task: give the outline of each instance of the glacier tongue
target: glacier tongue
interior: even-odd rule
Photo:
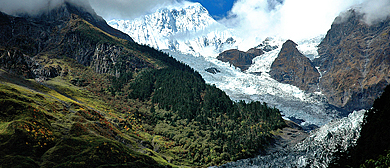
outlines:
[[[311,130],[313,125],[317,126],[321,126],[340,116],[340,112],[328,104],[324,95],[306,93],[295,86],[280,83],[273,79],[268,74],[269,68],[276,57],[278,53],[278,49],[265,54],[264,59],[263,56],[257,57],[252,69],[252,67],[245,73],[238,69],[213,57],[201,57],[169,50],[163,50],[176,59],[190,66],[200,73],[207,83],[216,85],[216,86],[224,91],[234,100],[258,101],[265,102],[269,105],[280,109],[282,114],[286,119],[291,118],[298,119],[303,127],[308,130]],[[208,68],[217,68],[220,72],[215,74],[204,71]],[[253,72],[261,72],[260,76],[253,74]]]
[[[333,121],[310,133],[310,136],[303,141],[293,146],[287,146],[284,150],[266,155],[260,155],[254,158],[239,160],[239,161],[226,164],[220,167],[250,167],[254,168],[283,167],[319,167],[324,168],[328,166],[334,158],[334,154],[337,152],[343,152],[354,145],[359,137],[365,112],[365,110],[360,110],[352,113],[347,117]]]
[[[262,101],[281,110],[282,115],[287,119],[291,119],[299,124],[308,130],[314,129],[313,125],[317,126],[321,126],[330,121],[341,116],[341,112],[327,103],[325,96],[321,94],[306,93],[294,86],[280,83],[273,79],[268,74],[272,63],[277,57],[282,45],[286,39],[278,38],[267,38],[256,47],[265,51],[265,54],[254,58],[252,65],[245,73],[227,63],[222,62],[216,59],[219,53],[227,49],[238,48],[243,40],[235,36],[235,32],[225,27],[213,19],[204,7],[198,3],[187,3],[181,6],[161,8],[154,13],[132,20],[113,20],[108,23],[112,26],[127,33],[138,43],[145,44],[168,53],[175,58],[180,61],[187,64],[200,73],[207,83],[214,84],[219,88],[225,91],[233,100]],[[311,59],[318,57],[316,46],[321,42],[323,35],[315,38],[297,42],[299,50]],[[220,72],[215,74],[204,71],[209,68],[217,68]]]
[[[280,83],[270,77],[269,73],[271,65],[277,57],[286,39],[278,38],[268,38],[255,47],[264,50],[264,54],[253,59],[251,67],[244,72],[228,63],[224,63],[216,58],[218,54],[227,49],[252,48],[252,46],[242,46],[243,40],[236,36],[236,32],[221,25],[210,16],[205,8],[198,3],[186,3],[176,7],[166,7],[158,10],[154,13],[134,20],[113,20],[109,22],[111,26],[129,34],[137,43],[145,44],[168,53],[173,57],[191,67],[200,73],[207,83],[215,85],[227,93],[233,100],[258,101],[265,102],[269,105],[280,109],[285,119],[290,119],[299,124],[308,131],[312,130],[318,126],[323,126],[312,132],[304,141],[293,146],[288,146],[283,150],[273,153],[226,164],[225,167],[326,167],[332,160],[335,152],[343,151],[355,144],[360,134],[361,125],[365,111],[364,110],[353,112],[347,117],[340,119],[345,113],[328,103],[327,99],[321,92],[307,93],[294,86]],[[325,35],[320,36],[296,42],[298,46],[298,50],[311,60],[318,58],[317,47]]]

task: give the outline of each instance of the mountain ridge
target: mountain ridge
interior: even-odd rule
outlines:
[[[10,167],[25,165],[29,167],[97,167],[101,166],[116,167],[167,167],[216,165],[255,155],[272,140],[272,131],[285,126],[279,110],[258,102],[234,102],[221,90],[205,82],[200,74],[188,66],[174,59],[167,54],[149,47],[116,37],[102,30],[65,7],[65,11],[54,9],[54,16],[66,16],[58,22],[41,18],[0,15],[1,34],[0,51],[0,103],[3,108],[0,109],[0,147],[0,162]]]
[[[154,13],[131,20],[113,20],[109,21],[110,25],[128,34],[139,43],[149,45],[157,49],[168,49],[185,53],[190,53],[196,55],[201,55],[212,56],[223,51],[224,46],[233,46],[236,41],[231,31],[227,29],[213,19],[205,8],[200,3],[189,3],[176,7],[166,7],[159,9]]]
[[[367,109],[371,107],[375,99],[380,96],[385,86],[389,84],[389,63],[388,59],[389,43],[388,41],[390,28],[389,24],[390,18],[378,23],[371,25],[366,24],[363,20],[364,15],[354,10],[350,10],[347,18],[342,19],[344,22],[339,22],[340,18],[336,18],[324,40],[320,44],[318,50],[320,57],[314,60],[315,65],[319,67],[323,75],[320,82],[320,86],[323,93],[327,95],[331,103],[347,110]]]

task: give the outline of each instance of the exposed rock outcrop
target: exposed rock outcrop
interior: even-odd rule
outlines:
[[[257,49],[253,48],[246,52],[240,51],[236,49],[233,49],[222,52],[217,58],[218,59],[224,62],[228,62],[236,67],[240,68],[243,71],[247,70],[251,65],[254,58],[263,54],[264,53],[261,49]]]
[[[216,69],[218,68],[212,67],[210,68],[205,69],[205,71],[210,73],[215,74],[220,73],[220,70]]]
[[[317,67],[318,65],[323,75],[320,82],[321,91],[326,95],[332,104],[345,109],[349,111],[354,110],[371,108],[375,98],[379,97],[386,85],[388,85],[390,80],[390,18],[375,24],[369,25],[363,21],[364,15],[354,10],[350,10],[345,16],[336,18],[326,36],[319,46],[318,50],[320,57],[314,61]]]
[[[318,71],[309,59],[299,52],[297,48],[296,49],[297,44],[290,40],[289,40],[284,43],[280,52],[278,56],[272,64],[271,69],[269,73],[271,77],[280,82],[290,84],[298,87],[303,90],[308,91],[314,91],[318,88],[317,85],[320,75]]]
[[[134,71],[134,70],[148,67],[150,64],[133,55],[132,53],[129,53],[123,49],[123,47],[105,43],[102,44],[98,44],[95,49],[93,54],[92,61],[90,66],[98,73],[109,73],[118,76],[120,72],[118,71],[125,69]],[[114,70],[116,71],[111,71]]]
[[[31,70],[34,69],[35,61],[31,58],[25,55],[19,50],[6,50],[2,49],[4,50],[0,50],[0,68],[5,70],[11,73],[16,74],[22,76],[26,78],[34,78],[35,76],[34,72]]]
[[[107,73],[118,76],[123,71],[139,69],[152,66],[150,63],[128,51],[123,49],[123,46],[115,45],[109,40],[108,36],[113,36],[127,40],[131,43],[134,42],[129,36],[107,25],[105,21],[94,13],[84,8],[65,1],[62,5],[39,15],[18,17],[8,15],[0,12],[0,68],[18,75],[22,75],[27,78],[34,78],[43,80],[61,75],[66,68],[52,60],[58,59],[69,58],[76,60],[76,62],[85,66],[91,66],[97,73]],[[100,38],[106,36],[106,39],[96,39],[93,33],[98,33]]]
[[[107,23],[102,17],[98,16],[90,6],[81,6],[77,4],[72,3],[65,0],[64,3],[57,7],[46,12],[44,12],[37,16],[33,16],[33,19],[36,20],[46,22],[67,22],[71,20],[72,16],[72,15],[76,15],[83,19],[94,26],[113,36],[133,42],[134,42],[132,38],[128,35],[118,30],[113,28],[107,24]]]

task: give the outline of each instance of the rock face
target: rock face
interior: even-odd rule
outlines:
[[[320,58],[314,60],[316,66],[319,66],[323,76],[320,81],[321,90],[328,98],[332,104],[350,111],[360,109],[367,109],[371,107],[375,98],[379,97],[386,85],[388,85],[390,80],[390,17],[386,20],[369,25],[363,21],[364,15],[350,9],[345,16],[336,18],[326,36],[319,46],[318,50]]]
[[[79,6],[65,0],[64,3],[57,7],[47,12],[41,13],[43,14],[36,16],[38,17],[34,17],[34,20],[38,21],[47,22],[67,22],[72,18],[72,14],[78,16],[91,24],[96,27],[113,36],[133,42],[134,42],[132,38],[128,35],[116,29],[115,29],[108,25],[106,21],[101,17],[97,15],[91,7],[87,6]]]
[[[264,53],[261,49],[257,49],[253,48],[246,52],[240,51],[236,49],[233,49],[222,52],[217,58],[218,59],[224,62],[228,62],[236,67],[240,68],[243,71],[247,70],[252,64],[252,60],[256,57],[261,55]]]
[[[91,66],[97,73],[107,73],[118,76],[121,72],[117,69],[133,70],[140,68],[151,66],[148,62],[124,50],[122,46],[114,45],[108,40],[94,39],[93,33],[97,33],[124,39],[132,43],[133,41],[129,36],[107,25],[105,21],[94,13],[90,13],[85,9],[67,2],[49,11],[42,13],[41,15],[17,17],[8,15],[0,12],[0,68],[6,70],[15,74],[22,75],[27,78],[32,78],[41,79],[52,78],[61,75],[66,75],[67,71],[66,67],[53,60],[69,57],[76,60],[76,62],[85,66]]]
[[[290,40],[289,40],[284,43],[280,52],[278,56],[272,64],[271,69],[269,73],[271,77],[278,81],[282,83],[290,84],[298,87],[303,90],[308,91],[314,91],[318,88],[317,84],[319,80],[320,75],[318,71],[310,60],[298,51],[297,44]]]

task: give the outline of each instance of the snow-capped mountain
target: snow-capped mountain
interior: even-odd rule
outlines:
[[[284,115],[286,119],[290,119],[296,122],[308,130],[313,129],[312,125],[321,126],[336,118],[340,118],[340,111],[328,104],[325,96],[321,94],[307,93],[292,85],[280,83],[270,77],[268,73],[272,63],[277,57],[282,45],[285,40],[278,38],[267,38],[259,48],[271,48],[264,54],[255,58],[251,67],[246,72],[242,72],[241,70],[219,60],[214,57],[200,57],[169,50],[163,50],[178,60],[192,67],[200,73],[207,83],[213,84],[224,91],[234,100],[259,101],[264,102],[281,110],[282,115]],[[206,71],[209,68],[216,68],[219,72],[214,74]],[[314,51],[306,51],[310,53],[314,53]],[[315,44],[305,44],[311,46]]]
[[[227,48],[234,47],[236,40],[233,36],[233,30],[228,29],[214,20],[203,6],[198,3],[187,3],[180,5],[161,8],[154,13],[132,20],[112,20],[108,22],[111,26],[128,34],[137,42],[141,44],[146,44],[157,49],[168,49],[174,51],[179,51],[183,53],[189,53],[195,55],[201,55],[206,56],[218,54]]]
[[[187,3],[174,7],[165,7],[158,10],[154,13],[132,20],[112,20],[108,23],[114,27],[129,34],[136,42],[154,47],[168,53],[178,60],[189,65],[200,73],[207,83],[214,84],[219,88],[223,90],[234,100],[259,101],[264,102],[281,110],[286,119],[291,119],[302,125],[306,129],[311,130],[313,125],[317,126],[321,126],[340,116],[341,112],[327,103],[326,97],[321,94],[317,94],[307,93],[294,86],[287,84],[283,84],[271,78],[268,73],[273,62],[277,57],[281,49],[282,45],[287,39],[277,38],[267,38],[257,46],[255,44],[246,48],[251,48],[255,47],[264,51],[263,55],[254,58],[252,65],[245,73],[227,63],[222,62],[216,58],[218,54],[227,49],[237,48],[241,41],[240,38],[236,37],[233,30],[228,29],[213,19],[202,5],[198,3]],[[317,46],[325,36],[322,35],[317,37],[297,42],[299,51],[311,59],[318,58]],[[214,68],[218,70],[216,74],[204,71],[209,68]]]

